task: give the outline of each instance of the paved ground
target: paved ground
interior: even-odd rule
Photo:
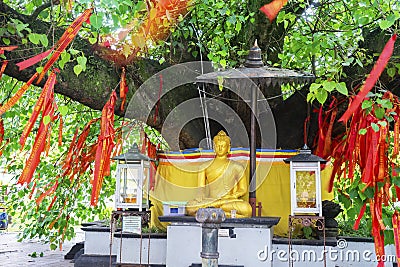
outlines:
[[[49,245],[41,243],[36,240],[32,240],[20,242],[17,241],[18,237],[17,238],[18,233],[12,232],[0,232],[0,266],[20,267],[21,266],[43,266],[66,267],[72,267],[75,265],[69,260],[64,260],[64,256],[76,242],[83,240],[83,234],[78,232],[76,238],[70,241],[66,241],[63,246],[63,250],[56,249],[55,251],[50,250]],[[28,255],[34,253],[35,251],[38,257],[34,258]],[[43,258],[38,255],[43,251]]]

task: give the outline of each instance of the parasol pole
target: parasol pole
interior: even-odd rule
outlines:
[[[252,217],[256,217],[256,192],[255,188],[256,182],[256,144],[257,130],[256,126],[257,106],[257,91],[253,89],[251,92],[251,104],[250,139],[250,168],[249,191],[249,202],[252,208]],[[259,68],[264,66],[261,57],[261,50],[258,46],[256,40],[253,47],[250,49],[249,54],[246,61],[244,65],[248,68]]]

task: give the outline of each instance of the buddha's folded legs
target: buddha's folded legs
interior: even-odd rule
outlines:
[[[252,213],[252,209],[250,204],[242,200],[238,200],[236,201],[223,204],[220,208],[224,210],[227,217],[231,217],[231,212],[232,210],[236,210],[236,217],[240,218],[243,217],[251,217]]]
[[[204,201],[200,202],[192,201],[187,204],[186,211],[187,215],[194,216],[199,208],[205,208],[209,207],[220,208],[224,211],[227,217],[231,217],[231,211],[236,209],[236,217],[251,217],[252,211],[250,204],[240,199],[221,199],[213,201]]]

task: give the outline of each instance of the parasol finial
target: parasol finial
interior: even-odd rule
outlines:
[[[256,39],[253,47],[249,50],[249,54],[244,65],[245,67],[250,68],[259,68],[264,66],[261,56],[261,50],[258,46],[257,41],[257,39]]]

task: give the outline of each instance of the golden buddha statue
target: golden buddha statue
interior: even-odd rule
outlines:
[[[214,150],[216,154],[215,159],[210,162],[204,163],[208,165],[202,165],[201,169],[198,175],[198,181],[199,195],[193,200],[188,202],[186,209],[188,215],[194,216],[199,208],[213,207],[223,209],[227,217],[232,217],[231,211],[236,212],[232,215],[239,218],[242,217],[250,217],[252,213],[252,209],[249,203],[239,198],[248,193],[248,184],[245,175],[245,168],[239,163],[228,159],[228,154],[230,150],[230,139],[224,131],[220,131],[214,138]]]

